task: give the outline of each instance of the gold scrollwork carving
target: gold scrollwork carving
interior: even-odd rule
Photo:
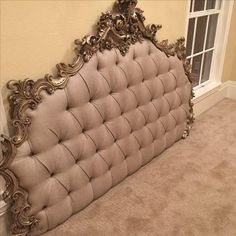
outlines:
[[[22,235],[27,235],[28,231],[29,233],[33,227],[37,226],[38,222],[38,220],[33,216],[29,216],[28,211],[30,210],[30,206],[28,203],[27,198],[27,194],[24,190],[20,189],[16,190],[18,191],[15,191],[12,197],[13,203],[11,209],[11,210],[13,214],[13,223],[11,227],[11,231],[13,234]]]
[[[0,149],[1,153],[0,158],[0,174],[3,178],[5,182],[5,190],[0,198],[2,198],[5,202],[9,201],[9,200],[13,194],[14,190],[15,190],[13,178],[12,178],[10,170],[8,168],[14,157],[15,157],[16,149],[14,145],[8,137],[4,135],[1,135],[0,138]]]
[[[80,40],[75,40],[77,55],[82,58],[86,63],[92,56],[92,55],[98,51],[110,50],[113,48],[117,48],[123,56],[128,52],[128,51],[131,44],[134,44],[139,41],[140,43],[145,37],[154,41],[156,33],[161,27],[160,25],[151,25],[145,26],[144,23],[145,18],[141,9],[136,8],[137,0],[117,0],[113,8],[113,12],[102,13],[97,25],[97,31],[96,35],[92,35],[86,36]]]
[[[50,94],[54,93],[55,90],[59,88],[64,88],[66,84],[69,77],[68,76],[60,78],[54,78],[50,75],[45,75],[45,77],[36,81],[29,79],[16,81],[12,80],[7,83],[8,90],[11,90],[11,94],[9,97],[10,102],[12,111],[11,110],[12,120],[13,120],[12,125],[15,127],[16,131],[15,135],[11,139],[12,143],[18,146],[26,140],[28,136],[28,127],[31,123],[31,119],[27,114],[27,109],[35,110],[41,101],[41,91],[43,90]]]
[[[12,215],[13,219],[13,223],[11,227],[12,234],[22,235],[26,235],[27,232],[29,232],[30,228],[37,224],[37,219],[33,216],[29,216],[28,213],[30,206],[27,201],[27,193],[21,188],[17,184],[13,173],[8,169],[16,154],[16,148],[11,139],[4,135],[0,135],[0,148],[1,152],[0,167],[0,174],[3,178],[5,182],[5,190],[0,198],[6,202],[11,202],[12,207],[11,208]]]

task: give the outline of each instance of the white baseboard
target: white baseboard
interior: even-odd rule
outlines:
[[[229,80],[231,81],[224,82],[227,84],[226,95],[227,98],[234,99],[236,100],[236,81]]]
[[[196,117],[213,106],[225,98],[235,99],[236,101],[236,81],[229,80],[221,84],[219,84],[213,83],[206,86],[206,88],[201,88],[199,89],[204,91],[202,92],[197,91],[195,92],[197,96],[193,99],[194,107],[194,113]]]

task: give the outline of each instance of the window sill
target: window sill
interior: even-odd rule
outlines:
[[[220,101],[224,98],[224,93],[223,84],[212,81],[213,82],[208,82],[203,85],[205,86],[198,87],[194,89],[194,92],[195,96],[192,101],[193,101],[194,106],[193,106],[195,117],[196,117],[210,108]]]
[[[198,87],[193,89],[195,96],[193,99],[193,102],[194,104],[199,102],[203,100],[204,99],[217,91],[218,91],[222,84],[223,83],[217,82],[211,81],[213,82],[208,82]]]

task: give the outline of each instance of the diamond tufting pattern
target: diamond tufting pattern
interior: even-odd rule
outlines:
[[[150,161],[164,150],[181,138],[186,126],[186,121],[189,110],[188,103],[191,91],[191,86],[184,72],[182,62],[176,57],[168,57],[150,42],[146,41],[131,46],[126,56],[122,56],[118,50],[99,52],[90,59],[75,76],[71,77],[65,89],[56,91],[53,95],[43,94],[43,100],[36,111],[28,110],[28,114],[33,121],[29,129],[29,139],[18,148],[16,157],[10,167],[19,180],[20,185],[29,192],[29,202],[32,206],[29,213],[35,215],[39,220],[39,224],[33,231],[34,236],[43,233],[63,222],[73,214],[84,208],[92,201],[102,195],[112,187]]]

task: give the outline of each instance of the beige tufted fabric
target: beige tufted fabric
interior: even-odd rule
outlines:
[[[21,186],[29,192],[29,202],[32,207],[29,213],[36,216],[39,220],[39,224],[31,234],[38,235],[55,227],[86,206],[92,201],[102,195],[112,187],[150,161],[164,150],[181,138],[186,126],[186,121],[189,110],[188,102],[190,97],[191,86],[184,72],[182,62],[176,57],[169,58],[149,41],[145,41],[131,46],[128,53],[123,58],[118,50],[99,52],[87,63],[83,67],[75,76],[71,77],[65,89],[56,91],[53,95],[43,94],[43,100],[35,111],[28,110],[28,115],[32,118],[32,123],[29,129],[29,138],[17,149],[17,155],[10,168],[18,177]]]

